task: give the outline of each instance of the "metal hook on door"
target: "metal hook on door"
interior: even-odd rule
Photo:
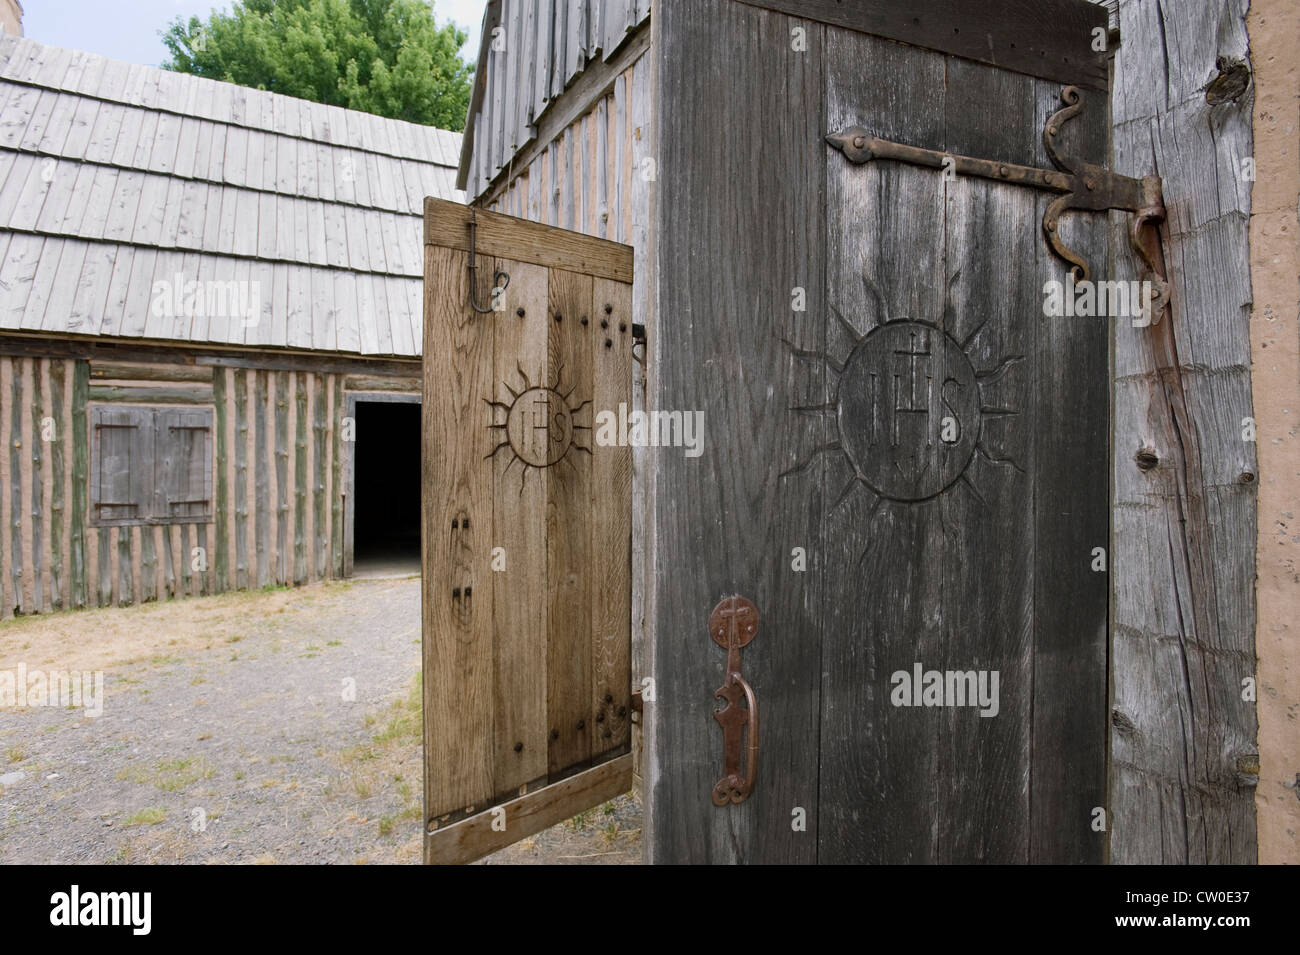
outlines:
[[[728,704],[713,714],[723,731],[724,766],[723,775],[713,787],[712,800],[717,807],[743,802],[752,791],[756,777],[759,737],[759,720],[757,703],[753,689],[741,675],[740,650],[756,636],[759,620],[758,612],[753,602],[742,596],[733,596],[722,599],[709,616],[709,634],[713,641],[727,650],[726,680],[714,695]],[[744,775],[740,770],[743,730],[748,734]],[[743,695],[747,708],[741,709],[740,700]]]
[[[495,310],[491,303],[486,307],[480,306],[476,300],[476,291],[477,287],[476,276],[477,272],[476,253],[476,231],[477,227],[476,212],[472,210],[468,224],[469,234],[469,257],[468,262],[469,284],[469,304],[474,311],[481,314],[491,313]],[[510,277],[507,272],[499,270],[494,273],[494,285],[492,295],[492,301],[509,285]]]

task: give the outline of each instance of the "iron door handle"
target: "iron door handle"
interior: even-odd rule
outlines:
[[[723,685],[713,695],[727,704],[713,716],[723,730],[724,774],[713,787],[712,801],[718,807],[743,802],[752,791],[756,777],[759,742],[759,715],[755,692],[741,674],[740,650],[756,636],[759,620],[758,611],[752,602],[743,596],[732,596],[723,599],[713,610],[709,619],[709,634],[715,643],[727,650],[726,677]],[[741,774],[742,738],[746,733],[745,768]],[[742,695],[745,700],[745,708],[739,706]]]

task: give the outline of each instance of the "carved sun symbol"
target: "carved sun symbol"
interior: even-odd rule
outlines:
[[[571,400],[577,384],[563,391],[563,364],[558,369],[551,385],[533,384],[520,365],[516,365],[523,387],[513,387],[510,382],[501,382],[510,397],[509,401],[484,400],[492,410],[492,419],[487,428],[497,433],[499,442],[485,458],[493,458],[504,449],[509,449],[511,456],[503,472],[503,476],[517,462],[522,463],[521,494],[528,470],[548,468],[563,462],[576,469],[572,459],[574,452],[592,453],[591,445],[578,442],[580,432],[590,432],[591,426],[576,423],[579,413],[592,404],[590,400],[574,405]]]
[[[795,358],[820,364],[826,371],[832,398],[824,404],[797,406],[792,411],[823,416],[833,422],[838,437],[815,448],[807,458],[780,475],[784,478],[810,469],[821,454],[841,455],[850,472],[830,511],[837,509],[856,491],[870,496],[869,520],[885,502],[908,505],[931,501],[959,483],[983,505],[985,497],[970,475],[970,464],[977,454],[990,464],[1025,473],[1013,458],[997,456],[985,439],[983,424],[987,419],[1019,415],[1018,409],[992,405],[986,393],[1024,356],[1009,356],[988,370],[977,369],[975,343],[988,324],[987,317],[959,342],[942,326],[916,319],[891,319],[873,282],[863,279],[880,315],[880,322],[863,334],[832,305],[830,309],[850,342],[847,356],[802,349],[785,342]]]

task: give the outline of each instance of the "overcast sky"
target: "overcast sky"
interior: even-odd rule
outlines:
[[[24,9],[24,35],[43,43],[83,50],[138,64],[157,66],[168,54],[158,35],[175,16],[206,18],[213,8],[229,10],[229,0],[78,0],[20,0]],[[469,40],[460,54],[467,60],[476,58],[480,26],[485,0],[434,0],[435,18],[440,25],[450,20],[469,33]]]

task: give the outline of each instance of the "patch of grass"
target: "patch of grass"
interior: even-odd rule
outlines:
[[[20,744],[8,748],[5,755],[10,763],[15,763],[20,762],[26,758],[27,754],[23,746]]]
[[[119,780],[152,785],[165,792],[177,792],[185,789],[199,781],[211,778],[215,773],[215,768],[204,756],[157,762],[151,770],[141,766],[128,766],[117,772],[115,778]]]
[[[619,834],[619,827],[617,821],[612,821],[602,829],[602,835],[606,845],[612,844]]]
[[[338,646],[342,645],[342,641],[338,640],[329,640],[326,645],[329,646]]]
[[[150,658],[150,663],[154,665],[164,665],[175,664],[183,662],[183,658],[164,654],[156,654]]]
[[[566,822],[570,830],[576,833],[586,829],[590,822],[590,817],[592,810],[586,810],[577,814]]]
[[[378,826],[379,836],[389,836],[393,831],[397,820],[395,816],[391,815],[385,815],[379,819]]]
[[[125,828],[145,825],[156,825],[163,822],[166,817],[166,810],[159,807],[147,807],[136,812],[124,819],[122,824]]]

